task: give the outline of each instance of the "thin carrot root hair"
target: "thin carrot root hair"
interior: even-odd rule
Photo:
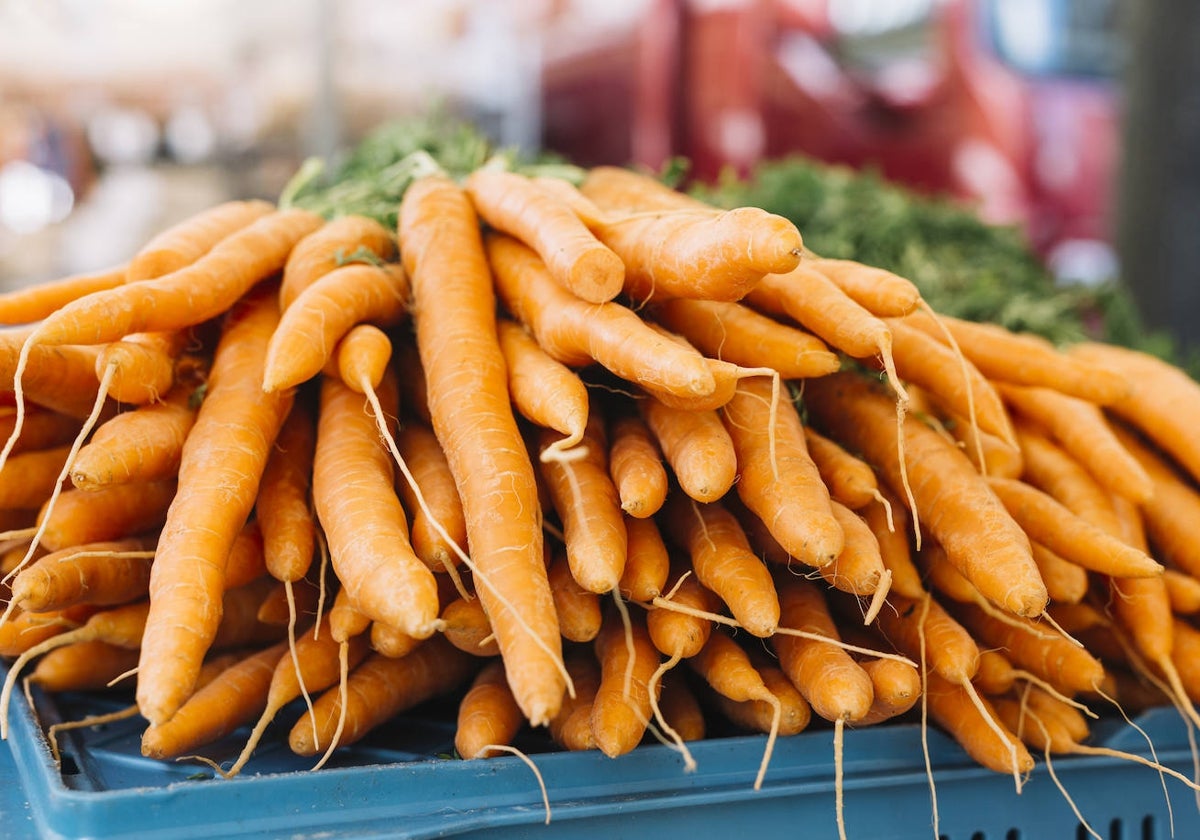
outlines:
[[[920,723],[921,743],[926,775],[929,782],[933,833],[935,840],[940,837],[939,824],[940,820],[936,788],[933,774],[932,761],[928,739],[928,679],[927,648],[925,627],[932,598],[932,594],[926,593],[922,599],[917,624],[918,646],[920,653],[919,659],[920,689]]]
[[[627,658],[623,678],[622,698],[627,705],[634,706],[629,702],[632,692],[632,683],[635,660],[635,645],[630,614],[618,587],[613,587],[612,592],[614,604],[622,623],[627,654]]]
[[[110,364],[105,369],[99,385],[99,389],[95,403],[70,448],[67,457],[49,498],[44,505],[40,523],[35,531],[25,555],[3,579],[0,583],[8,582],[23,568],[30,562],[50,521],[50,513],[61,493],[80,449],[98,421],[107,397],[107,390],[116,372],[116,365]],[[19,427],[19,422],[15,427],[9,442],[15,444]],[[7,453],[0,453],[0,471],[7,457]],[[23,409],[18,408],[18,418],[23,414]],[[19,407],[22,403],[21,398],[17,397]]]
[[[922,299],[918,303],[918,308],[930,316],[949,346],[959,364],[966,387],[967,408],[968,412],[967,418],[973,434],[980,474],[987,476],[987,465],[984,456],[980,432],[977,421],[974,393],[967,367],[966,358],[954,337],[937,312]],[[1008,441],[1014,445],[1016,441]]]
[[[1049,736],[1044,724],[1039,716],[1026,710],[1022,703],[1022,719],[1027,716],[1039,726],[1047,742],[1044,748],[1044,761],[1048,773],[1081,825],[1090,835],[1098,840],[1105,840],[1092,827],[1083,815],[1059,778],[1054,768],[1051,756],[1051,751],[1049,743]]]
[[[835,809],[839,840],[846,840],[844,802],[844,718],[839,716],[834,721],[833,747],[835,775]]]
[[[1174,834],[1173,825],[1174,827],[1173,810],[1165,779],[1167,769],[1158,759],[1156,749],[1151,738],[1145,730],[1130,718],[1117,699],[1104,692],[1100,686],[1096,686],[1095,690],[1097,694],[1112,705],[1119,713],[1126,723],[1141,735],[1147,743],[1153,765],[1159,773],[1170,822],[1172,837]]]
[[[324,753],[310,770],[314,771],[318,770],[326,764],[340,742],[346,722],[348,701],[349,651],[349,641],[344,641],[339,644],[339,681],[338,685],[339,699],[339,715],[337,724]]]
[[[588,448],[580,444],[585,435],[585,430],[581,428],[567,436],[547,446],[539,455],[539,460],[543,463],[552,463],[567,464],[585,458],[588,453]]]
[[[330,559],[328,545],[323,532],[319,527],[313,530],[319,559],[318,574],[318,596],[313,634],[314,641],[319,638],[319,631],[324,613],[325,604],[328,592],[327,575]]]
[[[292,580],[285,580],[284,587],[288,608],[288,619],[287,634],[289,654],[291,658],[299,686],[311,723],[315,741],[317,737],[317,723],[312,699],[303,678],[296,645],[296,635],[297,613]]]
[[[546,786],[542,774],[533,761],[527,754],[515,747],[504,744],[489,744],[482,747],[481,752],[492,750],[510,753],[515,756],[528,766],[535,777],[538,783],[546,815],[544,824],[549,825],[551,821],[551,807]]]
[[[682,737],[666,720],[662,712],[656,695],[655,688],[662,680],[663,676],[681,661],[680,655],[676,653],[660,663],[648,682],[649,699],[654,718],[658,725],[670,740],[669,746],[679,752],[683,758],[685,772],[694,772],[698,766],[694,757]]]
[[[1015,679],[1022,681],[1031,686],[1035,686],[1053,697],[1057,700],[1075,708],[1090,718],[1098,719],[1099,715],[1084,703],[1068,696],[1040,677],[1023,669],[1014,668],[1012,672]]]
[[[734,378],[739,379],[755,376],[769,376],[772,381],[772,391],[769,405],[768,444],[769,459],[772,466],[772,476],[777,482],[780,478],[777,460],[777,418],[782,389],[782,378],[778,371],[768,367],[758,368],[738,367]]]
[[[1070,635],[1048,612],[1044,611],[1039,617],[1051,626],[1057,634],[1069,642],[1082,649],[1085,648],[1084,643]]]
[[[89,715],[79,719],[55,723],[47,728],[47,741],[55,764],[61,764],[61,757],[58,736],[59,732],[116,722],[134,717],[139,713],[139,706],[135,703],[114,711],[106,713]]]
[[[894,533],[895,531],[895,525],[891,501],[876,488],[872,488],[871,493],[875,500],[880,503],[885,512],[887,527],[888,531]]]
[[[970,680],[965,680],[960,684],[986,724],[1003,743],[1007,743],[1012,760],[1013,774],[1016,793],[1020,793],[1023,786],[1023,781],[1019,766],[1017,748],[994,717],[987,710],[979,693]]]
[[[760,765],[753,786],[754,790],[760,790],[771,759],[781,723],[782,715],[782,703],[771,690],[766,690],[762,696],[755,698],[768,703],[772,708],[772,723],[769,731]]]
[[[130,678],[136,675],[138,671],[138,667],[134,667],[110,679],[105,686],[110,688],[125,680]]]
[[[20,436],[24,423],[26,412],[23,383],[23,376],[39,331],[35,328],[26,338],[20,349],[13,376],[13,395],[15,406],[14,424],[9,436],[0,452],[0,471],[2,471],[7,460]]]

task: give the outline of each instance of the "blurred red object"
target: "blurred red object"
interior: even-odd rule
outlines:
[[[956,196],[974,204],[987,221],[1022,225],[1035,249],[1064,274],[1112,273],[1112,185],[1117,164],[1120,104],[1115,80],[1122,50],[1118,27],[1119,0],[651,0],[627,28],[599,33],[589,41],[549,42],[543,72],[543,144],[586,165],[630,162],[657,169],[673,155],[689,158],[692,178],[711,180],[729,166],[744,174],[756,161],[797,153],[857,167],[873,166],[886,177],[927,192]]]

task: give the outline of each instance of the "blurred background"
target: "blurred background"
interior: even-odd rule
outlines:
[[[657,170],[682,156],[694,182],[714,181],[725,171],[747,175],[760,161],[796,154],[873,171],[923,193],[956,197],[990,221],[1014,226],[1060,282],[1100,283],[1122,275],[1132,286],[1149,322],[1189,335],[1200,308],[1200,238],[1193,235],[1200,204],[1195,148],[1200,141],[1199,3],[1162,0],[667,0],[260,0],[254,3],[214,0],[0,0],[0,289],[116,264],[164,226],[227,197],[275,197],[305,156],[334,157],[383,121],[442,106],[475,122],[500,144],[561,153],[579,164],[638,164]]]

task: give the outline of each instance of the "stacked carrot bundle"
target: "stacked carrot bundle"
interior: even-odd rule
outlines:
[[[9,396],[0,482],[8,608],[0,625],[0,654],[12,658],[3,703],[21,675],[47,691],[93,689],[134,679],[147,756],[178,757],[257,720],[246,750],[227,774],[240,770],[269,722],[296,699],[309,702],[288,738],[297,754],[325,756],[406,709],[437,696],[458,701],[457,751],[466,759],[498,754],[527,726],[545,727],[560,746],[622,755],[652,732],[683,751],[718,714],[740,727],[787,735],[821,718],[837,727],[876,724],[906,713],[918,702],[984,766],[1019,776],[1033,765],[1028,749],[1083,750],[1090,702],[1176,702],[1189,713],[1200,689],[1200,555],[1189,532],[1200,505],[1199,387],[1167,364],[1107,345],[1062,349],[990,326],[937,317],[908,281],[876,268],[808,255],[793,224],[752,207],[720,211],[627,170],[592,169],[581,185],[483,167],[460,183],[435,170],[414,179],[404,195],[395,232],[372,219],[242,201],[223,205],[162,233],[121,269],[2,296],[0,320],[18,326],[0,337]]]

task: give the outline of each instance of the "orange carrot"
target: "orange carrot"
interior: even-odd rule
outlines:
[[[921,694],[921,683],[918,669],[899,660],[889,659],[869,659],[859,663],[872,679],[873,703],[866,714],[853,723],[857,726],[874,725],[904,714],[915,705]]]
[[[1089,584],[1089,577],[1086,569],[1065,559],[1035,539],[1031,539],[1032,554],[1041,576],[1046,585],[1050,601],[1058,603],[1079,603],[1086,596]]]
[[[832,498],[853,510],[861,510],[880,496],[875,474],[871,467],[847,451],[833,440],[809,427],[804,427],[804,435],[808,451]]]
[[[1191,575],[1172,569],[1166,569],[1162,576],[1167,588],[1171,611],[1176,614],[1183,615],[1189,615],[1200,613],[1200,580]]]
[[[35,406],[28,406],[19,439],[15,441],[11,453],[15,454],[26,451],[51,448],[58,445],[71,443],[78,435],[81,427],[80,418]],[[0,411],[0,437],[8,438],[12,433],[16,418],[14,407]]]
[[[1095,479],[1111,492],[1126,496],[1138,503],[1148,502],[1152,496],[1153,485],[1145,471],[1114,436],[1100,408],[1095,404],[1045,388],[1032,388],[998,384],[999,392],[1009,406],[1041,427],[1069,454],[1085,466]]]
[[[348,592],[344,588],[338,590],[329,613],[329,630],[331,638],[338,643],[343,643],[368,632],[372,620],[356,608],[352,602]]]
[[[601,666],[601,678],[591,709],[591,728],[597,747],[610,758],[630,752],[641,740],[651,715],[651,690],[650,681],[660,662],[659,652],[651,642],[644,620],[634,612],[627,628],[615,612],[609,612],[595,642],[595,652]]]
[[[991,724],[986,724],[978,707],[971,699],[963,686],[946,680],[935,672],[928,675],[926,692],[931,717],[951,735],[975,761],[988,769],[1003,773],[1023,774],[1033,769],[1033,760],[1024,745],[1000,723],[995,711],[987,700],[980,698],[986,712],[992,719]],[[999,727],[1004,738],[998,736],[994,727]]]
[[[929,532],[946,549],[949,559],[989,600],[1019,615],[1039,615],[1049,599],[1032,557],[1028,539],[963,453],[922,422],[909,416],[904,422],[904,453],[908,481]],[[866,380],[852,374],[837,374],[808,382],[804,402],[819,427],[863,455],[898,493],[903,488],[893,406],[888,397],[874,391]]]
[[[292,582],[300,580],[308,573],[315,546],[314,523],[308,500],[315,442],[315,427],[310,409],[306,403],[297,401],[293,405],[279,432],[274,446],[268,456],[259,485],[255,514],[262,534],[264,561],[268,572],[278,580]]]
[[[95,373],[95,362],[100,350],[95,347],[72,346],[50,347],[36,345],[24,350],[19,336],[4,335],[0,340],[0,380],[13,384],[19,369],[23,398],[31,403],[79,418],[87,417],[95,404],[99,388],[99,382]],[[20,436],[22,420],[20,406],[9,441],[14,441],[13,435]],[[27,359],[22,369],[22,353],[28,353]]]
[[[511,235],[530,246],[538,253],[557,282],[580,298],[595,303],[607,302],[621,293],[626,269],[621,259],[608,248],[602,245],[565,203],[522,174],[484,167],[476,170],[467,179],[464,186],[481,218],[492,228]]]
[[[548,723],[548,730],[553,741],[568,750],[588,750],[596,747],[591,724],[591,713],[594,700],[601,678],[600,665],[591,651],[578,651],[567,656],[565,666],[572,684],[575,689],[574,695],[565,697],[558,712]]]
[[[818,715],[827,720],[857,721],[867,714],[873,702],[872,679],[842,646],[796,635],[778,634],[773,638],[773,647],[779,658],[779,665]],[[820,590],[810,582],[795,578],[785,572],[775,574],[781,606],[781,622],[783,627],[838,641],[840,636]]]
[[[710,502],[722,498],[734,483],[737,473],[737,459],[732,438],[714,410],[696,411],[674,408],[654,397],[648,395],[638,401],[640,413],[684,492],[693,499],[702,502]]]
[[[289,735],[289,746],[297,755],[312,756],[334,745],[343,746],[356,742],[377,726],[400,712],[431,698],[452,691],[472,675],[475,659],[459,651],[439,636],[434,636],[421,643],[411,654],[397,659],[371,654],[350,673],[344,701],[339,691],[327,690],[314,702],[315,730],[307,717],[296,722]],[[337,733],[343,702],[346,706],[344,727]]]
[[[0,473],[0,506],[8,508],[38,508],[51,496],[71,449],[71,445],[60,445],[48,449],[23,452],[10,457]]]
[[[576,373],[548,355],[524,329],[510,320],[502,318],[497,321],[498,337],[507,367],[508,385],[513,404],[521,415],[536,425],[557,431],[565,437],[552,454],[561,454],[581,441],[589,414],[588,395],[585,385]]]
[[[229,667],[188,699],[176,713],[162,723],[152,724],[143,732],[141,750],[144,756],[160,759],[177,757],[231,733],[239,726],[255,719],[265,706],[273,675],[279,662],[286,657],[286,646],[281,643],[262,650]]]
[[[647,603],[663,592],[669,570],[670,558],[657,524],[653,519],[638,519],[627,514],[624,519],[627,538],[627,551],[626,562],[618,586],[623,597],[636,602]]]
[[[197,409],[195,402],[195,382],[178,382],[160,401],[118,413],[95,430],[86,444],[80,449],[71,465],[70,475],[73,486],[83,490],[93,490],[120,483],[153,481],[172,478],[177,474],[184,442],[194,423]]]
[[[15,610],[5,622],[0,625],[0,656],[9,657],[18,657],[27,651],[51,638],[78,628],[97,612],[97,608],[91,605],[82,604],[60,610],[53,610],[37,613]]]
[[[355,606],[371,618],[421,639],[434,633],[439,606],[436,581],[427,567],[414,555],[409,541],[406,516],[393,489],[393,465],[389,454],[380,443],[376,423],[367,410],[364,398],[336,379],[325,377],[322,382],[320,411],[313,466],[312,493],[315,511],[328,543],[333,567]],[[394,388],[389,387],[382,401],[387,414],[393,414]]]
[[[931,673],[937,673],[949,682],[959,684],[972,680],[978,668],[979,649],[971,634],[936,600],[931,597],[918,601],[893,594],[890,598],[891,607],[881,610],[876,620],[879,631],[901,653],[915,661],[925,661]],[[922,656],[922,644],[925,652]]]
[[[621,414],[609,418],[608,438],[610,447],[608,459],[610,474],[618,492],[622,508],[629,516],[641,519],[651,516],[661,508],[668,492],[668,476],[662,462],[662,453],[644,421],[637,414]]]
[[[486,239],[487,256],[494,274],[496,292],[509,313],[523,324],[549,356],[571,367],[583,367],[595,361],[625,380],[683,396],[707,396],[715,390],[715,382],[707,360],[697,350],[660,334],[629,309],[616,302],[592,304],[575,297],[555,283],[536,253],[516,240],[499,234]]]
[[[882,500],[873,501],[859,512],[876,539],[883,564],[891,576],[890,590],[909,598],[918,599],[924,594],[919,572],[913,562],[911,548],[908,538],[909,523],[906,511],[888,488],[884,487],[880,491]]]
[[[1049,495],[1026,483],[1011,479],[990,478],[988,483],[1015,519],[1030,537],[1066,559],[1090,570],[1121,577],[1142,577],[1160,575],[1163,567],[1146,554],[1112,535],[1103,529],[1076,515]]]
[[[583,456],[569,460],[541,460],[540,471],[563,528],[567,557],[573,577],[587,591],[603,594],[617,586],[626,561],[627,536],[616,490],[608,473],[607,448],[602,418],[593,414],[588,421],[582,442]],[[560,439],[558,433],[542,429],[539,438],[539,451],[544,454]]]
[[[169,507],[176,495],[176,480],[171,478],[149,482],[130,482],[87,491],[70,488],[61,493],[52,509],[40,513],[38,522],[46,524],[39,543],[47,550],[53,551],[93,542],[113,540],[157,530],[164,524]]]
[[[883,597],[890,585],[883,562],[878,542],[870,528],[858,514],[836,501],[831,501],[831,509],[844,535],[844,548],[833,561],[818,568],[822,577],[837,589],[861,596],[873,595],[881,590]]]
[[[55,649],[42,656],[28,678],[29,682],[48,692],[85,691],[98,691],[109,687],[113,681],[135,669],[139,652],[100,641],[83,641]]]
[[[797,734],[806,729],[811,721],[813,711],[803,695],[780,668],[772,665],[765,665],[757,669],[764,684],[778,702],[782,711],[776,724],[775,706],[765,701],[756,699],[743,701],[736,701],[714,692],[714,703],[724,716],[736,725],[755,732],[769,733],[777,725],[779,735],[788,736]]]
[[[819,258],[809,261],[811,265],[821,272],[850,297],[877,317],[901,317],[917,310],[921,303],[920,291],[912,282],[886,269],[867,265],[857,261],[844,259]]]
[[[446,456],[432,431],[418,420],[402,424],[395,438],[401,455],[413,476],[429,509],[433,514],[432,520],[418,503],[411,486],[405,481],[397,480],[397,490],[407,511],[411,511],[411,544],[416,555],[434,572],[446,571],[447,565],[457,566],[461,559],[434,526],[434,519],[461,550],[466,550],[466,530],[462,506]]]
[[[284,312],[268,346],[264,372],[263,389],[268,392],[293,387],[317,375],[330,357],[336,344],[358,323],[369,323],[384,327],[395,325],[406,312],[409,293],[407,277],[399,264],[391,263],[384,266],[353,264],[334,269],[316,280],[294,299]]]
[[[455,749],[463,759],[484,758],[500,754],[500,751],[489,749],[494,746],[511,744],[525,721],[507,683],[503,663],[499,660],[492,660],[477,673],[470,687],[459,703],[455,736]]]
[[[279,319],[274,289],[268,286],[230,311],[214,354],[206,395],[182,452],[177,491],[159,539],[150,585],[151,611],[139,666],[138,703],[144,716],[154,725],[163,722],[173,714],[192,691],[198,671],[221,617],[220,597],[228,554],[250,513],[269,451],[293,401],[291,393],[266,396],[260,392],[262,355],[271,331]]]
[[[564,693],[560,635],[545,570],[535,473],[513,417],[495,325],[495,311],[490,272],[473,209],[463,191],[444,176],[429,175],[410,184],[401,203],[399,225],[400,249],[413,286],[418,348],[425,373],[432,426],[446,454],[461,497],[480,596],[494,628],[516,699],[532,726],[544,725],[555,714]]]
[[[223,239],[273,211],[273,206],[264,200],[227,201],[188,217],[158,233],[140,248],[130,261],[125,274],[125,282],[139,282],[163,276],[195,262]]]
[[[99,606],[115,605],[145,597],[148,591],[150,567],[155,539],[151,538],[132,538],[126,540],[92,543],[49,553],[36,563],[24,569],[13,579],[11,601],[21,608],[37,612],[62,609],[77,603],[87,603]]]
[[[742,381],[734,398],[723,410],[723,420],[734,445],[737,467],[737,495],[747,508],[757,515],[789,555],[810,566],[821,567],[833,561],[842,552],[846,538],[833,513],[829,493],[808,450],[802,423],[794,405],[785,399],[775,403],[771,386],[765,379],[757,377]]]
[[[443,626],[442,635],[458,649],[477,657],[488,657],[497,655],[500,651],[494,636],[492,626],[479,598],[473,597],[469,599],[461,598],[450,601],[443,609],[441,615]]]
[[[191,338],[185,330],[134,333],[100,347],[95,366],[97,379],[103,380],[111,367],[111,375],[108,382],[107,395],[121,403],[139,405],[156,402],[166,395],[174,383],[178,357]]]
[[[706,642],[713,629],[713,621],[704,615],[715,614],[721,607],[721,601],[714,592],[701,584],[698,579],[684,563],[673,563],[665,595],[655,601],[655,606],[647,612],[647,628],[654,646],[664,655],[684,659],[696,655]],[[671,605],[682,607],[684,611],[672,610]]]
[[[669,674],[662,679],[658,703],[662,718],[671,729],[675,731],[682,741],[696,741],[705,737],[707,726],[703,710],[695,693],[684,679],[678,679]],[[776,684],[773,680],[768,687],[776,688]]]
[[[694,197],[673,188],[652,176],[626,168],[611,166],[596,166],[588,169],[579,190],[582,195],[608,211],[622,213],[669,209],[712,210],[711,206]]]
[[[123,264],[93,272],[71,275],[54,280],[13,289],[0,294],[0,324],[10,325],[27,324],[39,321],[66,304],[87,294],[113,288],[125,283],[127,266]]]
[[[1121,528],[1114,507],[1115,497],[1096,480],[1083,464],[1028,422],[1019,420],[1016,425],[1024,466],[1022,479],[1052,497],[1079,517],[1111,534],[1120,534]]]
[[[338,217],[308,232],[295,246],[287,257],[279,290],[281,310],[286,311],[302,292],[323,276],[348,263],[361,262],[389,262],[396,254],[396,244],[393,235],[383,225],[371,218],[352,214]]]
[[[574,577],[565,554],[560,554],[552,560],[548,568],[548,576],[556,607],[560,627],[564,639],[574,642],[589,642],[595,639],[601,627],[601,606],[598,595],[582,587]]]
[[[653,306],[653,317],[669,329],[682,335],[705,355],[748,368],[771,367],[786,380],[826,375],[840,369],[840,359],[821,340],[812,334],[772,319],[744,305],[730,302],[678,298],[664,301]]]
[[[665,510],[665,527],[671,539],[688,553],[698,580],[721,598],[741,626],[754,635],[764,637],[772,635],[780,623],[780,603],[771,574],[764,563],[751,549],[745,534],[734,515],[718,503],[703,504],[676,495],[668,500]]]

